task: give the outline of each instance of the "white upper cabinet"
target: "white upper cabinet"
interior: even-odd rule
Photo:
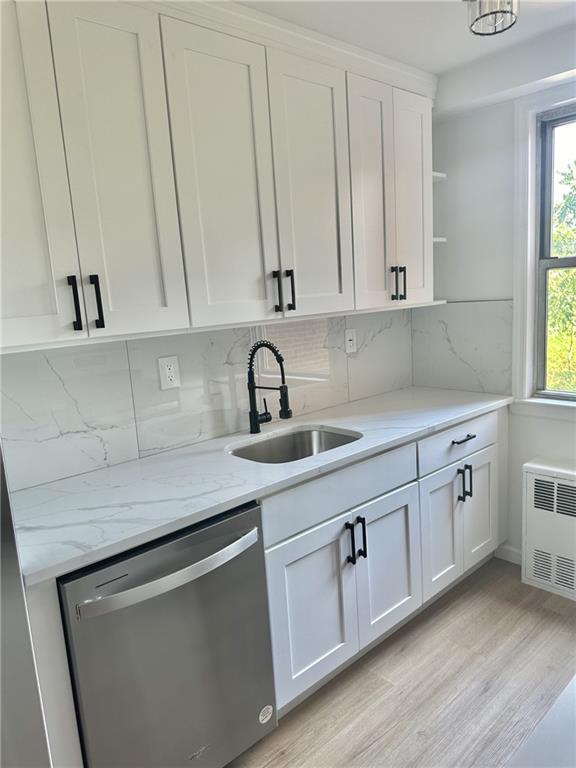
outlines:
[[[345,73],[332,67],[276,50],[267,50],[278,223],[282,269],[285,277],[284,300],[287,313],[306,315],[354,309],[354,302],[350,204],[349,165]],[[291,288],[290,270],[293,270],[294,296]]]
[[[432,218],[432,141],[431,118],[432,103],[428,98],[393,88],[394,116],[394,143],[396,202],[395,210],[396,224],[396,256],[395,263],[398,268],[400,305],[433,301]]]
[[[76,247],[52,63],[46,8],[42,2],[18,3],[4,1],[1,5],[2,21],[2,211],[1,322],[3,347],[65,340],[86,337],[86,331]],[[73,286],[67,280],[78,285],[78,316],[75,310]]]
[[[279,269],[278,258],[265,52],[264,47],[184,22],[162,17],[162,29],[168,94],[174,147],[177,188],[193,326],[265,320],[275,315],[278,285],[272,271]]]
[[[395,289],[395,279],[390,267],[395,265],[395,195],[393,89],[388,85],[366,78],[348,74],[348,97],[353,226],[355,287],[356,309],[380,308],[392,304],[392,295]]]
[[[58,90],[90,335],[106,335],[185,328],[189,325],[183,265],[178,224],[158,19],[157,14],[128,3],[48,2]]]
[[[433,300],[432,229],[431,101],[424,97],[400,90],[370,79],[348,74],[348,99],[353,222],[356,308],[363,309],[416,304]]]

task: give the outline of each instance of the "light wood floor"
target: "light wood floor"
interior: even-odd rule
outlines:
[[[364,768],[386,766],[418,768],[483,766],[492,768],[505,765],[576,672],[576,603],[521,584],[519,567],[494,559],[282,719],[277,730],[231,764],[235,768]]]

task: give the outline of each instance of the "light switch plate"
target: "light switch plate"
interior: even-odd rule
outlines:
[[[351,354],[356,353],[357,349],[356,334],[356,329],[346,329],[345,334],[345,350],[347,354]]]
[[[180,387],[180,381],[179,362],[177,356],[168,356],[166,357],[158,358],[158,364],[160,379],[160,389],[165,390]]]

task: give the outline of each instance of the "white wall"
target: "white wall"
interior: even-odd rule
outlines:
[[[463,66],[451,70],[441,77],[439,81],[435,107],[438,114],[466,110],[496,101],[511,101],[519,96],[559,83],[572,76],[576,70],[576,27],[573,23],[559,26],[540,35]],[[518,23],[522,24],[522,8]]]
[[[434,234],[447,237],[447,243],[434,245],[435,297],[451,300],[477,300],[512,299],[512,279],[514,166],[514,103],[506,102],[433,121],[433,164],[435,169],[447,173],[447,179],[434,184]]]

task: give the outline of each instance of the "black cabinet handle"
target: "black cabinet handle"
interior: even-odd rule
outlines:
[[[460,440],[453,440],[451,441],[451,445],[455,445],[456,446],[461,445],[477,437],[477,435],[475,434],[468,433],[465,438],[464,438]]]
[[[95,294],[98,316],[94,323],[97,328],[104,328],[105,326],[100,285],[99,280],[99,276],[96,274],[91,274],[89,277],[90,284],[94,285]]]
[[[402,266],[398,268],[398,272],[403,274],[403,293],[397,297],[400,300],[407,300],[407,266]]]
[[[277,280],[278,300],[279,303],[275,305],[275,312],[282,312],[284,307],[282,279],[282,275],[280,270],[274,270],[272,273],[273,278]]]
[[[74,308],[76,318],[73,322],[73,328],[75,331],[79,331],[83,330],[82,318],[81,313],[78,289],[77,279],[75,275],[69,275],[67,278],[68,285],[72,288]]]
[[[291,290],[292,301],[287,304],[287,310],[296,310],[296,301],[295,278],[294,269],[287,269],[285,272],[285,276],[290,278]]]
[[[362,557],[367,558],[367,541],[366,518],[363,516],[357,516],[356,521],[357,524],[360,523],[362,527],[363,543],[363,548],[359,549],[357,553],[358,557]]]
[[[462,476],[462,493],[457,496],[458,500],[463,502],[467,499],[466,490],[466,484],[465,469],[459,468],[457,470],[457,475]]]
[[[395,266],[390,267],[391,273],[395,275],[395,292],[391,296],[391,300],[399,300],[399,280],[398,273],[399,267]]]
[[[469,489],[464,491],[464,496],[472,498],[473,494],[473,468],[471,464],[465,464],[464,469],[465,473],[467,470],[469,473]]]
[[[345,529],[350,532],[351,544],[351,550],[352,554],[347,556],[346,562],[355,565],[356,563],[356,556],[355,533],[355,527],[353,523],[347,522],[345,524]]]

